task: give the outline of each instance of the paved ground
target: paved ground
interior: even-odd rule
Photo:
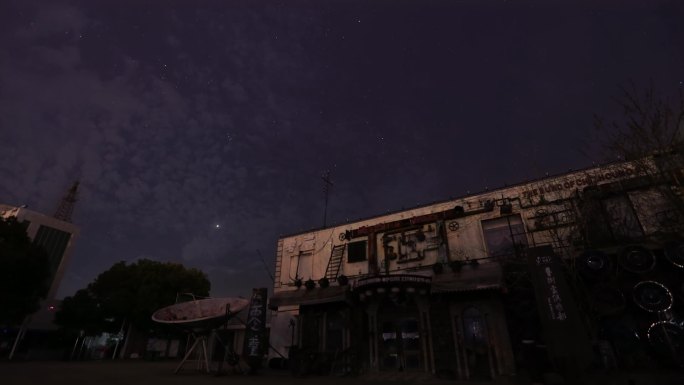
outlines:
[[[177,375],[172,374],[178,362],[113,361],[88,361],[86,362],[0,362],[0,385],[85,385],[89,384],[106,385],[174,385],[178,384],[209,385],[231,384],[236,385],[316,385],[324,383],[328,385],[359,385],[363,383],[376,385],[397,384],[396,378],[386,377],[375,378],[363,377],[310,376],[302,378],[292,377],[288,371],[263,370],[259,375],[227,374],[223,376],[218,376],[197,372],[189,365]],[[424,376],[410,376],[399,383],[407,384],[416,383],[428,385],[455,385],[461,383],[432,378]]]
[[[105,385],[178,385],[182,384],[201,385],[264,385],[268,384],[287,385],[316,385],[324,383],[328,385],[406,385],[410,384],[433,385],[493,384],[493,382],[484,383],[449,381],[423,375],[402,375],[392,374],[368,375],[352,378],[343,378],[331,376],[311,376],[303,378],[294,378],[286,371],[264,370],[260,375],[244,375],[228,374],[220,377],[195,372],[190,369],[185,369],[178,375],[172,374],[177,362],[113,361],[90,361],[86,362],[0,362],[0,385],[86,385],[90,384]],[[623,374],[605,374],[591,377],[583,382],[587,384],[610,385],[684,385],[684,373],[641,373]],[[530,382],[518,381],[506,381],[502,379],[494,384],[524,384]]]

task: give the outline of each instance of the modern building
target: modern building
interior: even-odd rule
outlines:
[[[54,312],[58,307],[56,295],[69,262],[75,241],[79,231],[77,226],[69,222],[31,210],[25,207],[18,207],[0,204],[0,217],[5,218],[13,217],[25,226],[27,234],[34,242],[44,248],[49,258],[51,275],[48,293],[38,312],[31,317],[30,328],[43,329],[54,329],[55,327],[52,323]]]
[[[36,244],[42,247],[47,254],[50,268],[49,287],[46,297],[42,300],[37,311],[26,317],[19,329],[9,334],[5,331],[3,337],[11,336],[14,341],[9,348],[8,338],[2,338],[0,351],[9,350],[9,359],[13,358],[23,344],[27,350],[23,352],[24,358],[60,358],[59,353],[43,345],[50,339],[45,336],[58,328],[53,321],[56,312],[60,305],[60,301],[55,298],[69,262],[75,241],[78,234],[78,227],[71,223],[71,218],[76,200],[79,183],[75,182],[67,192],[58,206],[54,215],[50,216],[28,209],[26,205],[17,207],[0,203],[0,218],[14,218],[25,227],[28,237]]]
[[[461,380],[494,379],[523,372],[532,377],[544,371],[558,371],[570,375],[601,367],[651,368],[660,365],[680,365],[684,335],[684,262],[681,169],[663,168],[657,156],[638,162],[624,162],[581,170],[343,224],[282,237],[278,240],[271,310],[271,344],[276,351],[289,353],[291,369],[302,372],[420,373]]]

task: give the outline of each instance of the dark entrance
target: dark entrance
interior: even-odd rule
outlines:
[[[486,320],[478,309],[474,307],[469,307],[463,311],[463,348],[465,355],[465,359],[470,379],[491,379],[491,372],[489,356],[490,351]]]
[[[387,298],[382,303],[378,312],[378,327],[380,370],[414,370],[423,371],[422,346],[418,308],[412,300],[395,301]]]

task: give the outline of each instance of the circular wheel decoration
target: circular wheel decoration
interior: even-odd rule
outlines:
[[[673,302],[673,297],[669,289],[660,283],[653,281],[643,281],[636,284],[633,289],[633,299],[636,304],[643,309],[649,312],[661,312],[671,309]]]
[[[578,267],[583,278],[590,280],[597,280],[602,278],[610,272],[612,264],[611,261],[605,253],[595,250],[586,250],[579,258],[579,265]]]
[[[619,257],[619,263],[622,268],[630,272],[637,274],[641,274],[649,272],[655,267],[656,261],[655,257],[651,251],[639,246],[633,246],[625,249]]]
[[[684,352],[684,329],[676,323],[669,321],[659,321],[651,325],[648,330],[647,335],[648,340],[657,352],[666,355],[670,355],[674,354],[681,357]]]
[[[604,271],[609,269],[610,265],[610,261],[607,256],[603,252],[595,250],[587,250],[580,257],[584,267],[589,270],[595,272]]]
[[[338,237],[338,238],[340,241],[344,241],[346,238],[346,236],[344,232],[342,233],[340,233]]]
[[[680,268],[684,268],[684,242],[678,241],[674,241],[676,242],[671,242],[665,245],[664,250],[664,254],[668,261],[674,265]]]
[[[448,223],[448,229],[451,231],[455,231],[459,229],[459,223],[455,221]]]

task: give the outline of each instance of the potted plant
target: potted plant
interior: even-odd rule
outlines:
[[[337,277],[337,281],[340,286],[346,286],[348,283],[348,277],[344,275],[341,275]]]

